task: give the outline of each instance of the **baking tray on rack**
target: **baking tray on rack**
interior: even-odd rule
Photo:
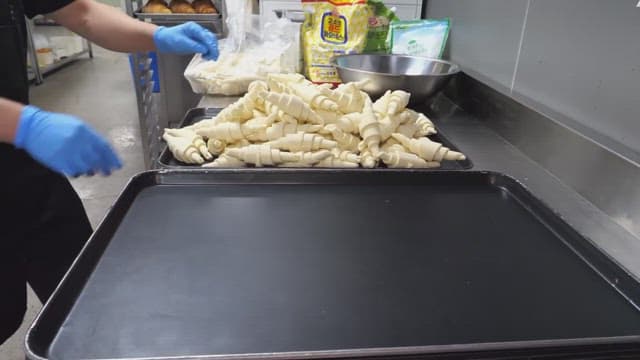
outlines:
[[[135,16],[141,19],[148,19],[154,21],[179,22],[194,21],[211,21],[216,20],[220,21],[222,18],[222,14],[194,14],[172,13],[167,14],[161,13],[150,13],[136,12]]]
[[[175,26],[190,21],[194,21],[208,29],[220,38],[226,36],[226,28],[221,16],[212,14],[165,14],[143,13],[139,12],[134,15],[139,19],[161,26]]]
[[[428,172],[408,170],[276,169],[210,170],[206,171],[164,170],[141,173],[130,181],[26,334],[26,347],[28,359],[231,359],[357,358],[362,357],[407,358],[607,358],[640,356],[640,284],[515,180],[502,174],[470,171]]]
[[[223,109],[219,108],[195,108],[188,111],[178,127],[185,127],[204,119],[213,117]],[[158,168],[177,169],[201,169],[200,165],[188,164],[178,161],[168,149],[166,145],[158,158]],[[471,169],[473,165],[467,154],[467,159],[459,161],[443,161],[441,167],[433,169],[419,169],[422,171],[457,170],[466,170]],[[429,138],[444,145],[455,151],[461,151],[438,130],[438,134],[430,135]]]

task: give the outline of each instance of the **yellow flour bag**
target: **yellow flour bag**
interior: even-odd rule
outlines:
[[[331,65],[331,61],[334,56],[346,54],[361,53],[365,47],[367,41],[368,23],[371,12],[366,0],[301,0],[306,14],[301,33],[302,39],[305,75],[312,81],[318,83],[339,83],[340,79],[335,68]]]

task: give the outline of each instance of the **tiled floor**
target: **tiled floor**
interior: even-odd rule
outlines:
[[[124,168],[109,177],[98,176],[73,179],[72,184],[82,199],[92,224],[96,227],[130,177],[144,168],[138,125],[136,101],[127,56],[123,54],[114,53],[94,47],[95,56],[93,60],[83,59],[47,77],[43,85],[31,87],[31,103],[47,110],[74,114],[89,123],[109,139],[123,161]],[[26,329],[41,306],[34,295],[30,293],[27,313],[22,328],[4,344],[0,345],[0,360],[24,360],[22,345]]]

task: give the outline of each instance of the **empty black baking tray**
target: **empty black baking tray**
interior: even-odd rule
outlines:
[[[128,185],[26,336],[29,359],[164,359],[172,357],[225,358],[346,358],[366,356],[467,357],[565,356],[610,358],[616,355],[635,356],[640,355],[640,313],[637,307],[640,292],[638,283],[511,178],[495,173],[346,170],[246,170],[238,171],[164,171],[139,174]]]

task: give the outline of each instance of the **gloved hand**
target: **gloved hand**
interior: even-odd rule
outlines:
[[[14,143],[17,148],[24,149],[35,159],[51,169],[69,176],[76,176],[101,172],[107,175],[113,170],[121,168],[121,163],[109,144],[89,126],[73,116],[43,111],[33,106],[26,106],[21,113]]]
[[[156,47],[161,52],[181,54],[201,53],[206,60],[217,60],[218,56],[218,44],[216,35],[194,22],[188,22],[177,26],[169,27],[160,27],[155,31],[153,36]]]

